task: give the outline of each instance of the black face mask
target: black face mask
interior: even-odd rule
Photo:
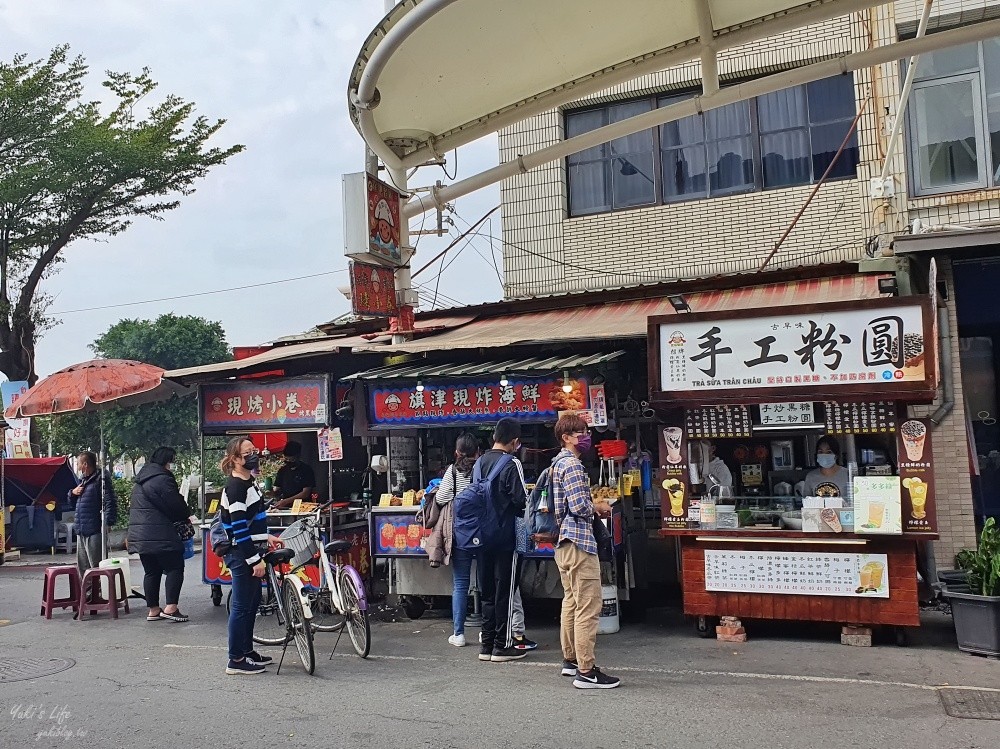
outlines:
[[[260,455],[256,453],[244,457],[244,468],[249,471],[253,471],[258,469],[260,465]]]

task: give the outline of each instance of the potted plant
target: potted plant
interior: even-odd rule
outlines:
[[[988,656],[1000,656],[1000,528],[991,517],[985,523],[977,550],[957,561],[960,565],[967,567],[968,590],[949,590],[946,594],[951,602],[959,648],[963,651]]]

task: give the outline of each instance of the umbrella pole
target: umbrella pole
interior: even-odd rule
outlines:
[[[106,520],[106,480],[103,472],[106,470],[106,458],[104,442],[103,421],[103,413],[99,413],[100,435],[99,453],[100,457],[99,477],[101,492],[101,560],[108,559],[108,538]]]

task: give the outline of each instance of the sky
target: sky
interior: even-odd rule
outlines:
[[[231,345],[254,345],[310,329],[349,310],[349,303],[338,288],[348,284],[342,237],[341,174],[364,169],[364,144],[348,117],[346,91],[349,72],[366,37],[384,15],[384,0],[14,0],[0,0],[0,55],[8,62],[19,52],[40,60],[56,45],[67,44],[90,65],[87,98],[101,99],[103,72],[150,69],[160,94],[172,93],[197,104],[197,114],[228,120],[212,144],[244,144],[247,150],[213,171],[162,222],[141,218],[120,236],[74,242],[66,249],[60,271],[44,280],[40,289],[55,298],[49,312],[62,322],[43,336],[36,348],[36,370],[40,377],[94,356],[87,345],[121,319],[153,319],[167,312],[200,316],[222,324]],[[491,253],[502,270],[499,242],[480,237],[440,277],[438,307],[498,300],[503,294]],[[493,186],[458,201],[452,238],[499,203],[499,189]],[[496,138],[488,138],[459,150],[457,180],[497,164]],[[418,268],[447,246],[450,238],[422,237],[413,264]],[[308,278],[268,286],[137,305],[129,304],[304,276]],[[411,187],[449,181],[438,167],[424,167],[410,180]],[[501,237],[498,212],[485,224],[488,234]],[[416,280],[433,288],[436,271],[428,270]]]

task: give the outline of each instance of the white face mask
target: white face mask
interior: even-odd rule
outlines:
[[[173,472],[175,467],[173,463],[170,463],[166,464],[165,469],[170,472]]]
[[[836,456],[830,453],[817,454],[817,462],[820,467],[825,468],[833,467],[836,463]]]

